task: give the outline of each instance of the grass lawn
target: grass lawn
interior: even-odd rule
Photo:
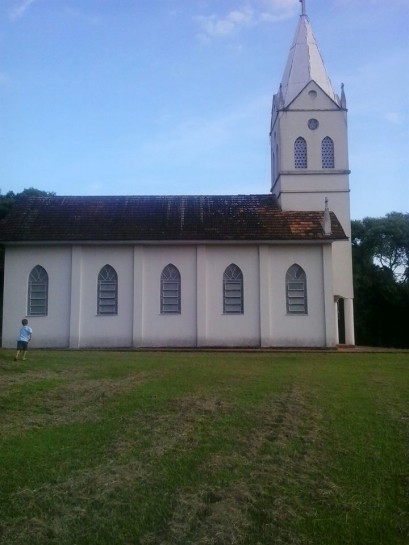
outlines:
[[[0,360],[0,543],[6,545],[186,545],[190,544],[291,545],[396,545],[409,543],[409,353],[370,354],[324,353],[87,352],[30,351],[26,362],[13,362],[14,351],[1,349]]]

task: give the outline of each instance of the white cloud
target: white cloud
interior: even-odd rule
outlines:
[[[259,21],[267,21],[274,22],[278,21],[292,17],[297,10],[301,13],[300,0],[259,0],[256,2],[258,5],[259,16],[258,14]]]
[[[386,120],[390,123],[394,125],[402,125],[404,122],[404,116],[396,112],[390,112],[386,114]]]
[[[284,19],[293,15],[295,10],[299,5],[299,1],[295,0],[247,0],[245,3],[224,15],[215,14],[198,16],[196,19],[201,29],[200,38],[207,39],[227,36],[245,27],[257,25],[264,22],[274,22]]]
[[[10,19],[14,21],[15,20],[22,18],[30,7],[36,0],[21,0],[23,1],[19,1],[15,7],[11,9],[9,13]]]
[[[209,38],[212,37],[216,37],[225,36],[232,33],[238,28],[254,24],[255,16],[254,10],[250,6],[245,6],[241,8],[230,12],[223,17],[214,15],[197,17],[197,20],[201,28],[203,35]]]

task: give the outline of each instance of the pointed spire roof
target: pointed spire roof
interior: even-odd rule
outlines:
[[[308,18],[305,11],[305,4],[304,0],[299,0],[302,4],[302,11],[292,44],[282,79],[281,84],[282,93],[284,101],[283,107],[288,106],[292,101],[311,80],[315,81],[331,99],[338,103],[338,98],[334,91],[323,61]]]

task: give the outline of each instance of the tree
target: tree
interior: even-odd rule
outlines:
[[[0,219],[6,216],[11,209],[12,206],[16,200],[22,197],[28,196],[41,197],[54,196],[57,194],[54,192],[49,192],[41,190],[31,187],[25,189],[19,193],[15,193],[12,191],[7,192],[3,197],[0,191]]]
[[[381,218],[366,218],[352,222],[352,239],[354,278],[356,335],[358,344],[382,346],[409,347],[409,341],[407,329],[407,318],[409,311],[409,214],[393,212]]]
[[[372,257],[373,262],[390,271],[398,281],[403,281],[407,275],[409,252],[409,214],[405,214],[396,212],[392,212],[383,218],[366,218],[360,222],[363,226],[359,230],[359,236],[355,238],[355,243],[364,244],[367,250]]]

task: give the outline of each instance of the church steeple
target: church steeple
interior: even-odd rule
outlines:
[[[331,218],[333,214],[338,218],[347,236],[351,236],[348,146],[346,97],[343,84],[339,98],[335,93],[313,34],[307,13],[305,0],[300,0],[301,12],[281,82],[273,99],[270,132],[271,160],[271,190],[282,210],[291,211],[322,211],[323,201],[326,205],[322,218],[323,235],[331,235]],[[334,301],[344,298],[345,318],[345,343],[354,345],[353,318],[353,293],[351,244],[348,240],[334,243],[331,248],[322,248],[323,254],[329,249],[332,253],[332,286]]]
[[[349,179],[346,100],[343,84],[339,98],[335,93],[314,37],[306,10],[306,0],[300,0],[301,10],[295,34],[279,89],[273,99],[270,133],[271,159],[271,192],[275,194],[282,209],[289,210],[313,209],[321,211],[323,198],[335,191],[338,199],[331,198],[331,204],[345,221],[344,229],[348,229],[349,215]],[[339,195],[345,191],[345,202],[338,211]]]
[[[293,100],[311,80],[315,81],[328,96],[339,105],[339,99],[333,89],[332,84],[328,75],[310,24],[306,11],[305,0],[300,0],[302,5],[300,19],[293,40],[281,83],[281,91],[283,98],[283,102],[282,107],[287,107]]]

